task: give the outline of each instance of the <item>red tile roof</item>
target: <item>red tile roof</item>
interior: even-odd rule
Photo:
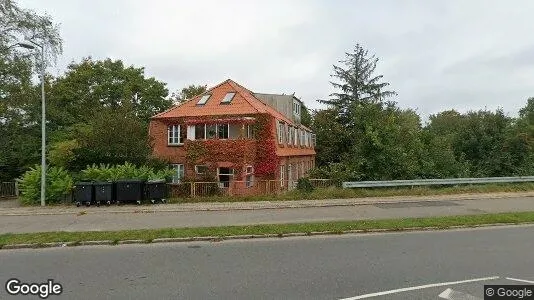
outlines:
[[[242,86],[230,79],[229,79],[211,88],[205,92],[190,99],[182,103],[152,117],[152,118],[157,119],[196,116],[225,115],[238,115],[264,113],[270,114],[279,120],[292,124],[293,122],[282,114],[255,97],[251,91]],[[237,92],[230,104],[220,104],[221,101],[228,92]],[[197,105],[198,100],[205,94],[211,94],[209,100],[203,105]]]

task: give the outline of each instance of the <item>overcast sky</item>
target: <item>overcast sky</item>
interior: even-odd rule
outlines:
[[[78,61],[83,57],[122,59],[126,64],[145,67],[147,74],[167,83],[171,92],[192,83],[213,85],[230,78],[256,92],[275,93],[296,93],[309,107],[319,108],[316,99],[325,98],[333,91],[329,83],[332,66],[358,42],[381,59],[377,69],[399,94],[395,100],[403,107],[415,108],[425,119],[429,114],[452,108],[462,111],[485,108],[494,109],[501,107],[512,116],[534,93],[534,1],[446,0],[419,0],[339,1],[335,0],[237,1],[215,0],[211,1],[145,0],[18,0],[21,6],[50,14],[61,26],[61,33],[64,40],[64,53],[56,67],[48,70],[56,75],[61,74],[69,62]]]

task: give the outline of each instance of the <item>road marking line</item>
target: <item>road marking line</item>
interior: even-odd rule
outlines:
[[[534,281],[527,280],[514,278],[506,277],[507,280],[516,281],[521,282],[534,284]]]
[[[447,282],[430,284],[411,287],[403,288],[392,290],[373,293],[361,295],[353,297],[340,299],[341,300],[354,300],[363,299],[380,296],[392,294],[409,291],[424,289],[428,288],[444,286],[451,285],[466,283],[481,281],[494,280],[499,278],[499,276],[491,276],[493,277],[488,277],[471,279],[460,281]]]
[[[438,297],[449,300],[481,300],[483,299],[473,296],[473,295],[462,292],[456,291],[450,288],[448,288],[438,295]]]

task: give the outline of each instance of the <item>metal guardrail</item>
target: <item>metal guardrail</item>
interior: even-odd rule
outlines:
[[[405,180],[376,181],[342,182],[342,188],[359,188],[382,187],[412,186],[435,185],[446,185],[469,184],[503,183],[526,182],[534,182],[534,176],[522,176],[520,177],[496,177],[474,178],[461,178],[439,179],[427,179]]]

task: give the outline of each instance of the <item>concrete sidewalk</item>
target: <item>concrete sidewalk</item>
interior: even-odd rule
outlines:
[[[91,231],[137,229],[155,229],[159,228],[217,226],[281,223],[293,223],[396,218],[465,215],[490,213],[509,212],[534,211],[534,193],[501,193],[497,194],[483,194],[423,197],[403,197],[299,201],[213,203],[177,204],[145,206],[79,207],[58,207],[44,208],[34,207],[0,209],[0,233],[11,233],[57,231]]]
[[[208,202],[146,205],[127,205],[119,206],[115,205],[98,207],[94,206],[89,207],[61,206],[50,206],[44,207],[36,206],[26,207],[0,206],[0,216],[48,215],[78,214],[83,211],[86,214],[121,213],[187,212],[204,211],[254,210],[265,209],[303,208],[368,205],[386,203],[400,203],[430,201],[441,201],[497,199],[534,197],[534,191],[530,192],[517,192],[483,193],[445,195],[417,196],[368,197],[364,198],[334,199],[312,200],[270,201],[246,202]]]

